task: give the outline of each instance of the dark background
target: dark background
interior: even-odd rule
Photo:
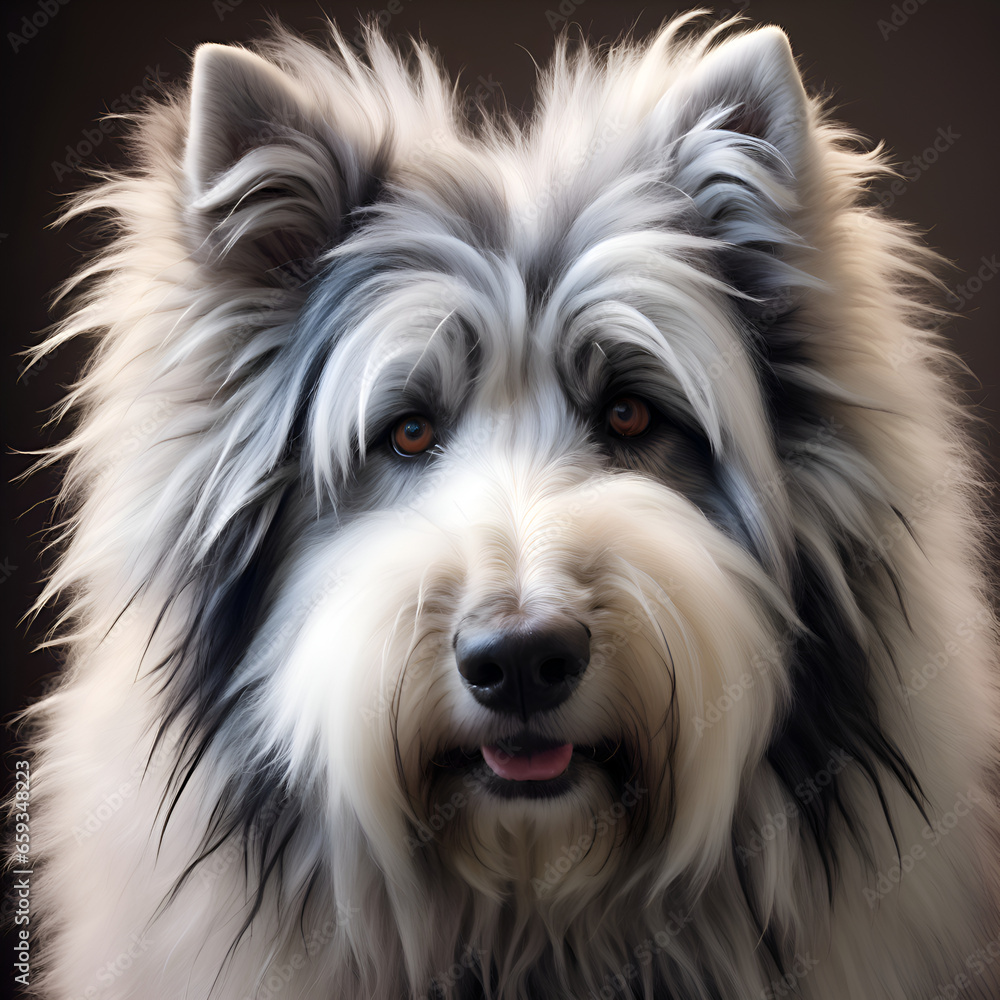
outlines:
[[[42,429],[45,413],[80,368],[81,344],[67,345],[38,370],[25,372],[16,352],[35,342],[53,317],[48,311],[49,293],[77,266],[90,243],[83,226],[49,229],[62,197],[86,183],[66,146],[86,152],[87,131],[103,137],[85,161],[122,163],[120,142],[95,131],[96,121],[121,94],[151,86],[151,71],[169,86],[186,78],[191,50],[201,41],[244,41],[264,33],[269,12],[300,31],[322,32],[324,9],[353,35],[359,13],[376,12],[391,36],[421,35],[436,47],[451,74],[498,106],[528,110],[534,71],[532,57],[545,63],[556,32],[569,22],[594,39],[613,39],[629,28],[644,35],[687,5],[589,0],[526,0],[451,2],[429,0],[379,0],[369,9],[342,2],[281,2],[265,6],[253,0],[179,0],[150,4],[119,0],[9,0],[4,6],[0,47],[4,77],[2,208],[0,212],[0,272],[4,280],[2,389],[5,484],[24,471],[32,460],[14,452],[35,449],[54,438]],[[837,117],[873,139],[884,139],[897,162],[909,161],[914,178],[891,201],[890,212],[927,230],[929,242],[956,266],[944,279],[955,291],[1000,250],[996,189],[998,153],[995,101],[1000,4],[996,0],[810,3],[799,0],[717,4],[716,13],[743,11],[753,23],[777,23],[787,30],[810,88],[831,96]],[[52,651],[31,652],[48,624],[44,616],[33,625],[18,624],[36,596],[44,569],[41,532],[49,522],[55,474],[41,473],[4,492],[4,534],[0,549],[0,598],[4,651],[2,709],[6,718],[40,693],[59,662]],[[948,333],[970,370],[968,393],[983,420],[980,435],[996,466],[1000,399],[1000,347],[996,333],[1000,296],[1000,278],[960,295],[961,308]],[[925,170],[912,161],[942,133],[952,137],[950,146]],[[5,755],[0,771],[4,796],[11,785],[13,756]],[[6,959],[0,966],[0,996],[11,984]],[[2,733],[0,751],[15,746],[10,732]],[[5,885],[0,910],[10,912]]]

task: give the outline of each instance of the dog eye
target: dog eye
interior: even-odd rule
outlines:
[[[409,414],[397,422],[391,434],[391,439],[394,450],[400,455],[406,457],[414,456],[427,450],[433,444],[435,439],[433,427],[429,420],[418,414]]]
[[[639,398],[626,395],[618,398],[611,403],[607,410],[607,425],[610,432],[618,436],[627,438],[636,437],[644,433],[650,427],[651,419],[649,407]]]

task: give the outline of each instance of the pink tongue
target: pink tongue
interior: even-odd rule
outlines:
[[[497,747],[483,746],[481,750],[486,763],[498,776],[510,780],[521,781],[532,780],[536,781],[552,779],[562,774],[568,767],[573,751],[573,743],[567,743],[554,748],[522,755],[512,755]]]

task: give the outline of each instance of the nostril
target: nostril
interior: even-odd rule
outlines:
[[[477,664],[470,664],[465,674],[466,680],[474,686],[486,688],[494,687],[502,683],[504,678],[504,672],[500,665],[494,662],[485,661]]]
[[[554,657],[546,660],[539,666],[539,676],[543,683],[550,685],[561,683],[570,675],[576,672],[568,660],[560,657]]]

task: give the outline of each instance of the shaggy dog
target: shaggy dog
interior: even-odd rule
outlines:
[[[989,605],[974,457],[929,293],[934,257],[865,193],[889,168],[827,120],[805,92],[786,38],[776,27],[741,33],[731,23],[699,32],[685,17],[642,44],[558,46],[527,120],[470,111],[424,45],[405,56],[372,31],[360,55],[335,31],[324,49],[279,29],[254,49],[204,45],[195,54],[191,83],[139,115],[133,170],[110,172],[69,210],[110,218],[108,248],[72,281],[77,303],[38,354],[86,333],[97,348],[62,409],[79,415],[73,434],[48,457],[67,461],[61,555],[43,600],[61,599],[65,678],[36,708],[31,786],[33,900],[42,925],[42,997],[397,1000],[421,997],[892,1000],[997,996],[997,810],[989,782],[997,756],[996,632]]]

